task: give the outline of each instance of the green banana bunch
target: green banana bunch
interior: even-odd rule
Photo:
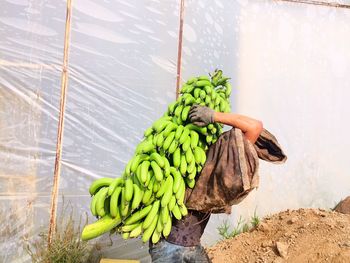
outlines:
[[[144,133],[144,137],[135,150],[135,154],[126,165],[122,176],[117,178],[102,178],[95,181],[91,184],[89,191],[92,197],[90,205],[91,214],[98,217],[98,221],[85,227],[82,233],[82,240],[91,239],[110,231],[121,235],[125,239],[141,236],[144,242],[150,240],[154,243],[158,242],[162,236],[167,237],[171,230],[173,218],[179,220],[188,213],[185,203],[186,188],[194,188],[196,177],[201,171],[206,161],[206,152],[210,145],[216,142],[222,132],[223,125],[216,123],[210,124],[205,127],[199,127],[191,123],[188,116],[192,105],[197,104],[209,107],[215,111],[226,112],[230,111],[229,97],[232,89],[227,77],[223,76],[222,70],[215,70],[211,75],[191,78],[182,86],[179,98],[168,106],[166,113],[152,124]]]

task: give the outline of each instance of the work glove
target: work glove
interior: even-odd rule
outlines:
[[[190,121],[194,124],[201,127],[206,126],[211,123],[214,123],[214,115],[215,111],[207,107],[198,105],[193,105],[190,110],[189,115]]]

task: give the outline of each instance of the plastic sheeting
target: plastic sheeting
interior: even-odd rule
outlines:
[[[346,129],[349,125],[342,122],[350,114],[350,109],[345,99],[349,94],[347,87],[350,64],[349,38],[350,10],[272,1],[203,1],[185,1],[182,75],[183,79],[222,68],[226,74],[233,77],[232,105],[234,111],[258,118],[277,136],[290,158],[285,166],[261,165],[261,187],[233,211],[231,220],[235,221],[240,215],[248,217],[256,210],[262,215],[282,209],[304,206],[330,206],[350,192],[346,166],[349,161],[347,152]],[[77,215],[88,212],[90,199],[87,189],[93,180],[107,176],[119,176],[141,138],[144,130],[166,110],[168,104],[175,99],[175,90],[180,1],[107,1],[73,0],[68,79],[59,194],[59,203],[63,195],[73,206]],[[0,18],[0,174],[0,256],[1,262],[30,262],[29,256],[23,250],[23,240],[31,239],[48,226],[49,220],[50,199],[55,161],[66,9],[66,1],[6,0],[1,3]],[[113,235],[113,245],[104,249],[104,255],[119,258],[135,258],[149,263],[148,246],[137,240],[125,241]],[[203,244],[213,244],[218,238],[216,228],[226,216],[215,215],[211,218],[203,238]]]

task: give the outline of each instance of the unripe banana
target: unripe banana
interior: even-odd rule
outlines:
[[[183,154],[181,156],[180,171],[180,173],[184,176],[186,174],[187,168],[186,156]]]
[[[153,187],[152,189],[148,189],[144,192],[143,196],[142,201],[143,204],[147,204],[151,198],[151,197],[153,194]]]
[[[188,213],[187,207],[184,205],[180,205],[179,208],[180,211],[182,216],[186,216]]]
[[[170,104],[169,103],[168,109],[168,113],[169,115],[173,115],[175,107],[177,104],[176,100],[175,102],[174,102]]]
[[[195,100],[195,104],[201,105],[200,104],[202,101],[203,100],[199,97]]]
[[[184,106],[181,104],[177,105],[177,106],[175,110],[174,115],[179,119],[180,118],[181,120],[181,116],[180,115],[182,111]]]
[[[177,203],[181,205],[184,204],[185,193],[186,187],[184,180],[182,180],[178,191],[175,194],[176,200],[177,198]]]
[[[108,196],[108,192],[109,188],[108,187],[104,187],[99,191],[100,193],[97,198],[96,203],[96,213],[101,217],[105,216],[106,215],[105,206],[105,201]]]
[[[139,154],[141,155],[136,155],[133,159],[133,161],[131,165],[131,168],[130,169],[132,173],[135,173],[139,165],[142,161],[149,160],[149,155],[143,154]]]
[[[197,132],[202,134],[203,135],[207,135],[207,128],[205,127],[200,127],[195,125],[191,123],[187,124],[186,126],[184,126],[190,130],[192,130],[197,131]]]
[[[116,217],[120,214],[119,207],[119,198],[122,188],[123,187],[118,186],[112,194],[111,196],[110,203],[110,213],[112,217]]]
[[[131,165],[132,163],[134,158],[133,158],[131,159],[130,159],[126,166],[125,170],[125,174],[128,178],[130,176],[131,172],[130,167],[131,169]]]
[[[131,216],[126,219],[124,223],[126,225],[130,225],[135,223],[139,221],[148,215],[152,208],[152,205],[149,205],[139,210],[131,215]]]
[[[189,137],[188,135],[185,141],[182,145],[182,148],[185,153],[189,148],[190,150],[190,146],[191,140],[190,135]]]
[[[131,231],[129,237],[132,238],[139,236],[142,232],[142,224],[139,224],[136,228]]]
[[[158,214],[156,214],[153,221],[152,221],[150,226],[144,231],[142,236],[142,240],[144,243],[148,241],[151,237],[152,234],[156,227],[158,218],[159,217]]]
[[[190,162],[194,161],[194,156],[192,151],[190,147],[185,153],[187,163],[192,163]]]
[[[111,230],[121,223],[121,219],[119,218],[113,218],[109,216],[111,215],[106,215],[97,221],[84,227],[81,237],[83,241],[89,240],[97,237]]]
[[[168,207],[169,211],[172,211],[174,206],[175,206],[176,202],[176,198],[174,194],[171,198],[170,203],[169,201]]]
[[[153,185],[153,193],[155,193],[159,191],[161,184],[161,182],[164,180],[160,181],[155,180],[154,184]]]
[[[192,85],[184,84],[181,89],[180,92],[180,93],[185,94],[183,93],[187,93],[188,88]]]
[[[144,204],[147,206],[153,204],[153,203],[155,200],[155,195],[152,195],[150,199],[147,203]]]
[[[175,133],[175,139],[178,140],[179,140],[180,137],[184,129],[184,126],[183,125],[179,125],[176,130]]]
[[[218,94],[216,98],[215,97],[214,105],[216,106],[220,105],[220,100],[221,102],[220,97]],[[219,112],[220,108],[220,106],[219,108],[214,108],[217,109]]]
[[[224,86],[226,87],[225,93],[226,97],[229,97],[231,93],[232,89],[232,87],[230,83],[226,82]]]
[[[168,150],[169,154],[173,154],[176,149],[177,149],[178,145],[178,141],[175,139],[174,139],[171,144]]]
[[[190,111],[191,106],[188,106],[184,107],[184,108],[181,115],[182,121],[186,121],[188,117],[189,109]]]
[[[137,223],[130,224],[126,224],[123,226],[122,226],[121,230],[124,232],[129,232],[131,231],[140,225],[142,225],[142,223],[141,222],[137,222]]]
[[[165,182],[165,191],[162,197],[161,201],[161,205],[162,207],[166,207],[168,204],[170,200],[173,193],[173,177],[171,176],[167,177],[167,178]]]
[[[158,218],[158,212],[160,205],[160,201],[158,200],[153,203],[151,211],[149,212],[144,221],[142,226],[144,230],[151,226],[152,222],[156,219]]]
[[[198,80],[206,80],[210,82],[210,80],[208,76],[204,75],[201,76],[200,77],[199,75]]]
[[[161,232],[157,232],[159,231],[156,229],[155,229],[152,235],[152,239],[151,240],[153,244],[155,244],[159,241],[161,236]],[[160,221],[158,218],[158,222]]]
[[[187,186],[190,188],[194,188],[195,184],[195,180],[193,179],[185,178]]]
[[[154,128],[150,127],[147,129],[146,130],[144,133],[144,137],[146,137],[150,136],[153,132],[153,129]]]
[[[121,199],[120,207],[120,212],[123,217],[126,217],[128,215],[129,211],[129,203],[125,198],[126,194],[125,191],[126,193],[125,187],[122,188]]]
[[[207,135],[206,138],[206,142],[209,144],[211,144],[213,137],[212,135]]]
[[[103,187],[109,186],[114,180],[113,178],[102,178],[95,180],[91,185],[89,189],[90,195],[92,195],[96,194],[99,189]]]
[[[162,181],[163,177],[163,173],[161,169],[158,164],[154,161],[152,161],[151,164],[151,166],[154,172],[154,175],[157,181]]]
[[[194,98],[198,99],[199,98],[200,90],[202,89],[198,88],[195,88],[194,91],[193,95],[194,93]]]
[[[193,130],[190,130],[190,137],[191,139],[190,144],[192,149],[196,149],[194,148],[198,145],[199,137],[199,136],[197,132]]]
[[[142,183],[145,183],[147,179],[148,172],[150,165],[150,161],[143,161],[141,165],[139,166],[141,166],[140,177]]]
[[[159,233],[161,233],[163,229],[164,226],[162,220],[161,221],[162,209],[164,208],[161,208],[161,210],[157,224],[156,229]]]
[[[162,157],[159,153],[155,152],[151,154],[150,157],[150,161],[156,161],[159,167],[163,168],[164,166],[164,161]]]
[[[208,94],[205,99],[206,106],[207,104],[208,106],[211,101],[211,98]]]
[[[189,84],[189,85],[194,83],[198,80],[196,79],[198,78],[194,77],[190,79],[185,83],[188,84]]]
[[[225,111],[227,103],[226,102],[223,98],[220,102],[220,111],[223,112]]]
[[[153,170],[148,171],[150,172],[151,178],[149,184],[147,185],[147,189],[152,190],[153,190],[153,185],[156,179],[155,179]]]
[[[164,225],[163,232],[163,236],[166,237],[168,237],[171,231],[172,225],[172,221],[170,216],[168,220]]]
[[[189,173],[189,176],[188,174],[187,178],[192,179],[194,179],[196,177],[197,173],[196,166],[193,171]],[[198,170],[199,173],[201,170]]]
[[[173,177],[174,178],[173,183],[173,191],[175,194],[178,190],[179,189],[182,178],[181,174],[180,173],[175,167],[171,167],[170,170],[171,174]]]
[[[125,199],[127,202],[131,201],[131,200],[133,196],[133,183],[131,179],[132,178],[129,178],[125,180]]]
[[[209,96],[212,97],[212,93],[216,92],[214,91],[212,86],[205,86],[204,89],[207,95],[211,95]]]
[[[162,207],[160,212],[160,216],[161,220],[160,221],[164,224],[162,225],[166,224],[169,219],[170,216],[168,207],[166,206],[164,207]]]
[[[206,92],[203,90],[201,90],[199,94],[200,94],[200,98],[203,100],[204,100],[206,96]]]
[[[154,175],[154,174],[153,170],[149,170],[147,174],[147,179],[145,183],[144,184],[145,187],[148,187],[149,183],[150,183],[151,179]]]
[[[166,188],[166,184],[168,177],[167,179],[162,181],[160,184],[159,190],[156,192],[156,197],[158,198],[162,197],[165,192]]]
[[[154,130],[158,133],[159,133],[171,122],[167,119],[164,119],[162,118],[158,120],[152,125],[154,126],[152,126]]]
[[[164,173],[165,177],[168,177],[170,174],[170,164],[166,156],[163,156],[164,164]]]
[[[205,163],[206,155],[204,151],[201,147],[196,147],[194,150],[194,154],[195,160],[197,164],[203,164]]]
[[[139,207],[140,204],[143,198],[143,192],[135,183],[133,186],[134,189],[133,190],[134,194],[131,207],[133,209],[131,210],[135,210],[138,206]]]
[[[152,141],[144,140],[146,141],[141,142],[137,147],[135,152],[138,154],[147,153],[155,149],[155,146]]]
[[[90,210],[93,216],[97,216],[96,207],[96,200],[97,202],[98,192],[96,195],[92,196],[92,198],[90,204]]]
[[[165,138],[166,137],[171,133],[169,132],[171,132],[177,128],[179,126],[177,125],[172,122],[170,123],[169,123],[163,132]]]
[[[173,155],[173,163],[174,167],[178,168],[180,166],[181,158],[181,151],[179,146],[175,151]]]
[[[129,238],[130,232],[125,232],[123,234],[122,232],[122,237],[125,241],[126,240]]]
[[[175,133],[176,132],[171,132],[166,138],[163,145],[163,148],[166,152],[170,146],[170,145],[174,139]]]
[[[174,209],[173,207],[172,213],[177,220],[181,220],[182,216],[182,215],[179,208],[177,204],[175,204]]]
[[[190,132],[191,131],[187,128],[187,124],[186,127],[185,127],[183,132],[179,139],[179,143],[182,144],[183,144],[188,137]]]
[[[201,81],[197,81],[195,85],[196,87],[200,87],[211,86],[211,82],[208,80],[199,80]]]
[[[136,176],[133,176],[131,177],[135,183],[137,181],[138,181],[140,185],[142,183],[140,182],[144,183],[142,182],[141,177],[141,172],[142,164],[140,164],[137,169],[136,172]]]
[[[164,135],[162,131],[157,137],[157,141],[156,144],[159,148],[160,147],[163,145],[164,141]]]
[[[187,105],[185,106],[190,105],[191,105],[195,102],[195,98],[189,94],[190,96],[187,97],[184,101],[184,105]],[[183,121],[183,118],[182,119]]]
[[[153,137],[152,141],[154,145],[157,145],[157,142],[159,134],[155,134]]]
[[[188,163],[187,168],[187,173],[190,174],[196,171],[196,164],[194,160],[192,162]]]

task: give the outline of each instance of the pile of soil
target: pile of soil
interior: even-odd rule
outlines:
[[[289,210],[264,218],[257,228],[245,233],[243,233],[232,239],[222,241],[212,247],[207,249],[209,256],[214,263],[217,262],[258,262],[256,263],[271,262],[277,263],[284,262],[333,262],[338,263],[342,262],[346,263],[350,262],[350,215],[331,211],[327,211],[319,209],[299,209],[297,210]]]

